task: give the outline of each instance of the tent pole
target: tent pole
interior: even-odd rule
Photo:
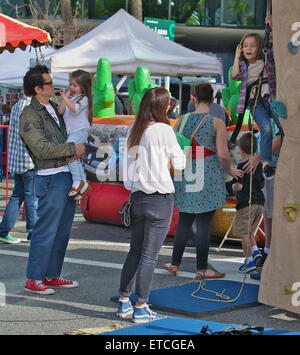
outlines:
[[[170,77],[169,76],[165,76],[165,89],[167,89],[170,93]]]
[[[182,77],[180,77],[179,80],[180,80],[179,89],[179,113],[181,116],[182,110]]]
[[[119,91],[119,90],[122,86],[123,85],[127,78],[126,74],[125,76],[122,77],[116,86],[117,91]]]

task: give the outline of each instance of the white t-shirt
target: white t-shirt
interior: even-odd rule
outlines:
[[[68,165],[64,165],[66,166],[63,166],[56,168],[43,169],[37,170],[37,175],[45,176],[57,174],[63,172],[69,172],[69,170]],[[46,108],[48,112],[60,127],[59,120],[55,111],[51,104],[44,105],[46,104],[40,103]]]
[[[182,170],[185,168],[186,158],[177,141],[176,136],[172,127],[163,123],[154,123],[145,129],[138,148],[138,157],[136,161],[135,156],[136,148],[131,148],[129,152],[127,143],[131,128],[127,133],[127,140],[125,145],[124,154],[123,176],[125,188],[129,190],[132,188],[132,192],[139,191],[149,194],[157,192],[163,194],[176,192],[174,186],[169,170],[169,162],[171,161],[175,169]]]
[[[67,132],[68,136],[71,133],[78,131],[82,129],[86,129],[89,130],[90,128],[90,124],[88,119],[89,113],[89,104],[87,96],[85,96],[81,99],[78,101],[81,95],[77,95],[70,97],[69,100],[74,103],[75,101],[75,108],[76,112],[72,112],[68,106],[66,106],[65,112],[63,116],[66,127]]]

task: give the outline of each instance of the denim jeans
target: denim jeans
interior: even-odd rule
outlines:
[[[32,238],[31,237],[32,231],[37,218],[37,199],[34,194],[34,181],[36,174],[36,170],[29,170],[22,174],[14,174],[14,189],[7,206],[1,223],[0,224],[0,236],[2,237],[8,234],[13,228],[17,220],[19,215],[19,211],[22,204],[24,201],[26,213],[26,230],[28,234],[28,239]]]
[[[35,181],[35,188],[36,194],[39,200],[37,213],[38,218],[33,229],[28,261],[27,268],[27,279],[41,281],[46,277],[50,278],[59,277],[61,273],[66,250],[70,236],[75,210],[76,200],[67,196],[72,184],[71,174],[63,172],[54,175],[42,176],[37,175]]]
[[[168,232],[170,225],[173,212],[174,200],[172,194],[160,194],[156,193],[148,195],[140,191],[132,193],[131,219],[132,217],[131,234],[131,238],[130,249],[121,273],[120,289],[119,291],[121,296],[130,296],[134,283],[137,296],[137,301],[141,303],[147,303],[148,299],[154,271],[160,250]]]
[[[86,181],[86,174],[85,174],[83,166],[80,160],[76,160],[68,164],[69,169],[72,176],[73,182],[75,181],[79,181],[81,180]],[[88,134],[89,136],[89,131],[84,129],[70,133],[68,137],[67,142],[71,142],[83,144],[87,142]]]
[[[196,214],[190,213],[179,213],[179,219],[175,237],[172,258],[172,265],[179,266],[181,262],[185,248],[191,233],[193,223],[196,222],[196,232],[195,236],[196,252],[196,256],[197,270],[206,270],[208,267],[208,258],[209,248],[210,230],[211,224],[215,211],[209,212]]]
[[[269,104],[266,99],[262,99],[262,100],[258,102],[256,107],[254,111],[254,120],[257,124],[260,130],[260,146],[261,162],[272,162],[272,147],[273,133],[271,123],[271,119],[273,119],[280,132],[281,136],[283,137],[283,133],[282,128],[279,121],[276,117],[273,117],[271,112],[268,106]]]

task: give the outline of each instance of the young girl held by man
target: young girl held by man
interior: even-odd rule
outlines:
[[[86,143],[89,135],[90,126],[92,121],[92,104],[91,79],[88,72],[81,70],[75,70],[70,76],[70,86],[69,90],[61,89],[60,92],[62,101],[58,108],[59,113],[63,115],[64,120],[68,136],[67,142],[81,143],[82,144]],[[76,160],[67,163],[73,180],[73,184],[68,196],[73,197],[77,200],[84,196],[90,189],[82,164],[80,160]]]

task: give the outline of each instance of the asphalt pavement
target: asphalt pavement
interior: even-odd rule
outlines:
[[[24,293],[25,274],[29,245],[26,241],[25,222],[20,220],[13,231],[13,235],[22,239],[22,243],[16,245],[0,244],[0,281],[6,290],[5,305],[0,307],[0,335],[22,334],[41,335],[60,335],[69,333],[74,330],[107,327],[119,324],[123,327],[129,327],[133,325],[130,320],[120,320],[115,317],[115,305],[109,298],[118,294],[120,272],[129,247],[130,237],[129,229],[118,226],[86,222],[78,210],[77,212],[67,253],[62,276],[79,282],[80,287],[75,289],[56,290],[56,294],[48,296],[32,295]],[[300,319],[296,316],[287,316],[285,311],[264,305],[231,311],[224,313],[204,316],[198,319],[234,324],[243,324],[247,322],[254,326],[261,326],[269,328],[287,330],[300,330]],[[160,266],[164,263],[170,261],[173,242],[173,237],[167,237],[160,254],[152,285],[153,289],[170,286],[175,286],[193,279],[195,268],[195,251],[193,247],[187,247],[181,270],[176,277],[170,275]],[[217,245],[212,242],[212,249],[210,253],[210,263],[222,271],[226,272],[228,279],[237,280],[242,280],[242,275],[237,273],[237,269],[243,259],[238,245],[231,246],[236,251],[224,251],[217,253],[213,247]],[[170,317],[179,315],[169,313],[163,313]],[[247,281],[250,282],[249,275]]]
[[[29,250],[29,244],[26,240],[26,233],[25,222],[21,215],[11,234],[23,241],[19,244],[15,245],[0,243],[0,335],[60,335],[74,333],[80,333],[93,334],[102,331],[103,327],[129,327],[134,325],[129,319],[121,320],[115,317],[116,304],[111,301],[111,297],[117,295],[122,266],[129,248],[130,238],[130,233],[128,229],[120,226],[92,223],[85,220],[77,207],[77,209],[63,269],[63,278],[79,281],[80,287],[73,289],[57,289],[54,295],[43,296],[24,293],[25,276],[27,259]],[[300,317],[266,305],[259,305],[252,307],[245,308],[212,315],[205,315],[199,319],[230,324],[241,324],[248,323],[254,326],[261,326],[268,328],[295,331],[300,330]],[[173,243],[173,237],[167,237],[160,253],[152,284],[152,289],[179,285],[192,280],[195,272],[195,247],[187,247],[180,271],[176,277],[169,275],[160,265],[170,261]],[[226,243],[226,248],[218,253],[216,247],[220,241],[212,239],[209,259],[210,264],[226,274],[226,278],[230,280],[242,281],[243,276],[236,271],[243,260],[239,242],[232,244]],[[0,208],[5,208],[5,185],[3,181],[0,185]],[[160,312],[170,317],[186,317],[179,314]],[[9,179],[9,196],[13,187],[13,182]],[[247,276],[246,282],[260,284]]]

